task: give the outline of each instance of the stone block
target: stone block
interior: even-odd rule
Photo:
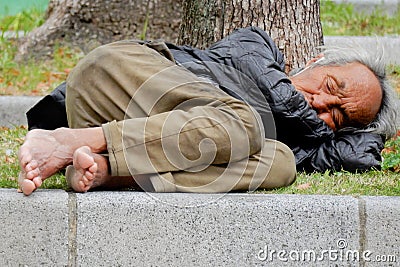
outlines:
[[[400,197],[387,197],[381,196],[379,197],[363,197],[365,207],[365,211],[362,219],[365,225],[365,232],[362,237],[365,244],[364,250],[367,254],[365,260],[366,266],[400,266]]]
[[[68,266],[68,194],[61,190],[39,190],[27,198],[21,193],[17,193],[15,189],[0,189],[0,223],[1,227],[0,236],[0,266]]]
[[[77,195],[77,246],[76,262],[78,266],[267,266],[327,266],[334,264],[347,266],[347,262],[341,262],[337,254],[344,249],[359,249],[359,215],[357,198],[342,196],[317,196],[246,194],[151,194],[135,192],[96,192]]]
[[[19,96],[0,96],[0,125],[2,126],[11,127],[23,125],[27,125],[27,122],[25,113],[37,102],[41,99],[41,97]]]

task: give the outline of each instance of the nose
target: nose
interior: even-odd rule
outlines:
[[[325,112],[329,112],[334,106],[340,105],[341,102],[339,97],[335,96],[322,92],[320,94],[316,94],[312,96],[312,107],[319,113]]]

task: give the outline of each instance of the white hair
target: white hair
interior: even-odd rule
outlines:
[[[373,121],[366,126],[362,130],[376,133],[382,135],[387,139],[395,135],[400,124],[399,121],[399,100],[398,96],[386,78],[386,63],[384,57],[384,50],[382,45],[380,49],[374,49],[374,51],[368,51],[360,45],[351,45],[353,46],[333,47],[321,47],[323,56],[322,58],[311,65],[311,67],[320,66],[339,66],[354,62],[358,62],[366,66],[374,73],[380,84],[382,91],[382,100],[380,108],[377,115]],[[299,70],[295,70],[290,73],[290,75],[294,75],[299,72]]]

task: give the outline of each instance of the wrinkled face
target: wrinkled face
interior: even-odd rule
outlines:
[[[340,66],[319,66],[312,68],[307,68],[302,72],[290,78],[295,88],[303,94],[310,105],[317,113],[319,118],[325,121],[329,127],[335,131],[348,126],[359,127],[365,126],[375,118],[380,108],[382,97],[382,91],[378,80],[371,70],[361,63],[355,62]]]

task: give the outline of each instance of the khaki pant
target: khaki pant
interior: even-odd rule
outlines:
[[[132,41],[123,41],[100,47],[88,54],[73,70],[67,80],[66,105],[69,125],[73,128],[80,128],[102,126],[106,140],[111,172],[112,176],[133,176],[138,184],[146,190],[153,190],[157,192],[225,192],[235,190],[254,190],[258,188],[272,188],[285,186],[291,184],[296,176],[294,156],[291,150],[285,145],[274,140],[264,139],[257,114],[246,104],[232,97],[173,62],[165,45],[161,54],[156,50]],[[158,43],[157,47],[163,47],[162,43]]]

